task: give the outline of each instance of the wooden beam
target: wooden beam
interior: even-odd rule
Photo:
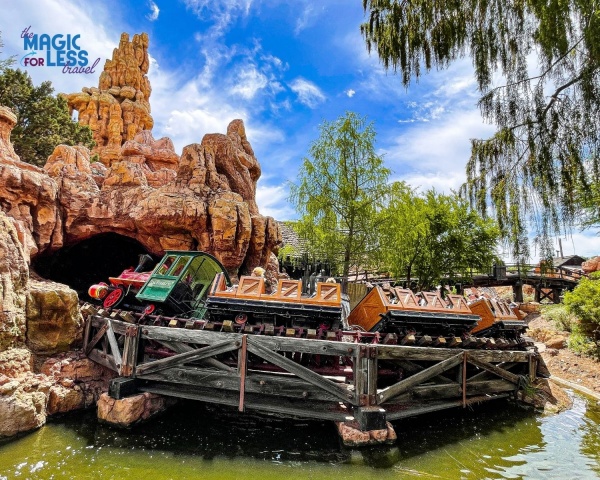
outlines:
[[[245,390],[245,401],[250,393],[260,395],[270,399],[269,401],[276,403],[282,397],[299,400],[322,401],[337,405],[339,404],[339,398],[301,379],[284,373],[258,373],[251,370],[246,377]],[[217,371],[211,369],[185,366],[187,367],[173,367],[166,370],[143,376],[143,381],[165,382],[171,384],[178,384],[182,390],[201,388],[212,388],[216,391],[222,390],[233,393],[239,401],[234,407],[239,408],[240,378],[237,372],[229,373]]]
[[[239,400],[239,404],[238,408],[239,412],[244,412],[244,401],[246,381],[247,371],[247,335],[242,335],[242,341],[240,351],[238,357],[238,364],[240,383],[239,389],[240,393]]]
[[[464,353],[462,351],[457,355],[454,351],[455,355],[438,363],[395,384],[388,387],[379,393],[378,395],[379,405],[394,397],[411,389],[417,385],[437,376],[462,362]]]
[[[109,343],[111,350],[112,355],[118,369],[120,375],[121,372],[122,360],[121,353],[113,330],[111,325],[111,321],[109,319],[108,324],[108,328],[106,332],[106,337]]]
[[[396,345],[377,345],[377,356],[379,360],[401,360],[424,361],[441,361],[456,355],[456,350],[444,348],[420,347],[412,347]],[[504,361],[517,362],[528,362],[531,352],[521,351],[475,350],[469,352],[470,358],[475,358],[482,361],[491,362],[500,362]]]
[[[141,377],[145,374],[153,373],[196,360],[200,360],[215,355],[238,349],[241,343],[234,340],[225,340],[212,345],[170,357],[138,365],[136,372],[136,377]]]
[[[480,368],[490,372],[514,384],[518,384],[519,380],[519,376],[489,363],[476,359],[471,357],[470,351],[467,355],[467,361],[472,364]]]
[[[468,396],[480,394],[492,394],[504,392],[510,392],[515,390],[515,385],[503,379],[491,380],[475,382],[467,382],[464,391],[461,383],[417,386],[412,390],[413,397],[421,399],[437,399],[454,398],[459,399],[463,408],[468,403]]]
[[[291,373],[316,386],[330,393],[343,401],[356,404],[353,394],[346,389],[316,373],[298,364],[293,361],[282,356],[277,353],[267,349],[258,343],[258,339],[254,337],[248,337],[248,351]]]
[[[113,371],[117,372],[118,370],[113,358],[109,355],[103,353],[92,349],[87,356],[92,360],[97,363]]]
[[[109,326],[107,322],[105,322],[99,329],[97,333],[94,336],[88,343],[85,349],[85,354],[89,357],[91,352],[93,349],[103,337],[107,330],[108,330]]]
[[[164,341],[157,341],[162,345],[168,348],[176,353],[184,353],[197,350],[196,348],[184,343]],[[234,372],[235,369],[213,358],[207,358],[200,361],[201,364],[207,366],[219,369],[220,370],[228,372]]]
[[[468,378],[468,381],[480,381],[490,379],[492,373],[486,370],[484,370]],[[501,368],[508,371],[509,370],[519,363],[509,362],[502,362],[498,364],[497,363],[496,367]]]
[[[304,401],[300,402],[280,398],[275,402],[262,396],[249,394],[245,402],[246,408],[258,411],[305,418],[325,420],[344,421],[349,414],[347,410],[333,410],[331,404],[325,404],[317,402]],[[239,400],[237,392],[230,392],[224,396],[221,392],[211,389],[182,390],[178,385],[156,385],[150,384],[139,387],[139,390],[158,394],[183,398],[237,407]]]
[[[430,403],[425,406],[418,406],[412,405],[397,411],[390,411],[386,412],[386,418],[391,421],[425,414],[440,410],[462,406],[462,399],[458,400]],[[473,397],[467,399],[467,405],[498,399],[507,398],[511,394],[505,393],[501,393],[496,395],[485,395]]]
[[[359,345],[354,343],[322,340],[307,341],[307,339],[272,336],[264,336],[256,335],[250,337],[264,347],[273,351],[290,352],[297,352],[313,354],[341,356],[357,356]],[[186,329],[151,326],[144,326],[142,332],[142,338],[160,341],[170,341],[200,344],[211,344],[227,338],[241,341],[241,333],[226,333],[203,330],[190,330]]]

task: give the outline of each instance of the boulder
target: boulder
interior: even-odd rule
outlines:
[[[557,349],[556,350],[565,348],[567,344],[567,338],[561,335],[556,335],[551,338],[545,341],[544,344],[545,344],[547,348],[552,349]]]
[[[587,274],[595,272],[600,270],[600,256],[596,256],[582,263],[582,267],[583,271]]]
[[[36,354],[52,354],[69,350],[81,342],[83,330],[83,319],[79,311],[78,297],[76,292],[67,286],[59,283],[34,278],[30,279],[30,286],[27,303],[27,346]]]
[[[145,392],[144,393],[116,400],[103,393],[97,403],[97,409],[98,419],[103,422],[116,426],[123,427],[129,427],[137,423],[142,422],[163,411],[169,406],[177,402],[174,399]]]

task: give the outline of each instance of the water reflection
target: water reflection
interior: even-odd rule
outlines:
[[[289,421],[276,418],[242,415],[233,410],[186,401],[152,422],[128,431],[121,431],[97,424],[94,411],[66,416],[29,435],[0,445],[0,478],[54,479],[63,478],[175,479],[186,478],[286,478],[290,476],[320,479],[340,476],[345,479],[430,478],[600,478],[600,409],[596,406],[588,406],[585,399],[576,396],[574,409],[548,418],[506,403],[492,403],[469,410],[454,410],[395,423],[399,441],[392,447],[363,450],[346,449],[341,445],[333,424],[326,422]]]

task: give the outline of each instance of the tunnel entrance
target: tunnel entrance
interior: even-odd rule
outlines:
[[[41,255],[32,260],[32,267],[38,274],[47,279],[66,284],[77,291],[82,300],[88,299],[87,290],[93,284],[100,282],[108,282],[108,276],[118,276],[124,269],[137,266],[138,262],[138,255],[148,253],[139,241],[114,233],[106,233],[97,235],[91,238],[70,246],[64,247],[49,255]],[[156,261],[158,257],[153,257]]]

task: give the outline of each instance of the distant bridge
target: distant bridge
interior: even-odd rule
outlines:
[[[573,290],[582,278],[586,276],[581,269],[572,267],[532,264],[514,263],[516,264],[495,265],[484,271],[471,271],[449,276],[441,280],[446,284],[458,285],[462,287],[479,287],[512,286],[515,302],[523,302],[523,285],[529,285],[535,288],[534,300],[538,302],[548,300],[554,303],[559,303],[562,292]]]

